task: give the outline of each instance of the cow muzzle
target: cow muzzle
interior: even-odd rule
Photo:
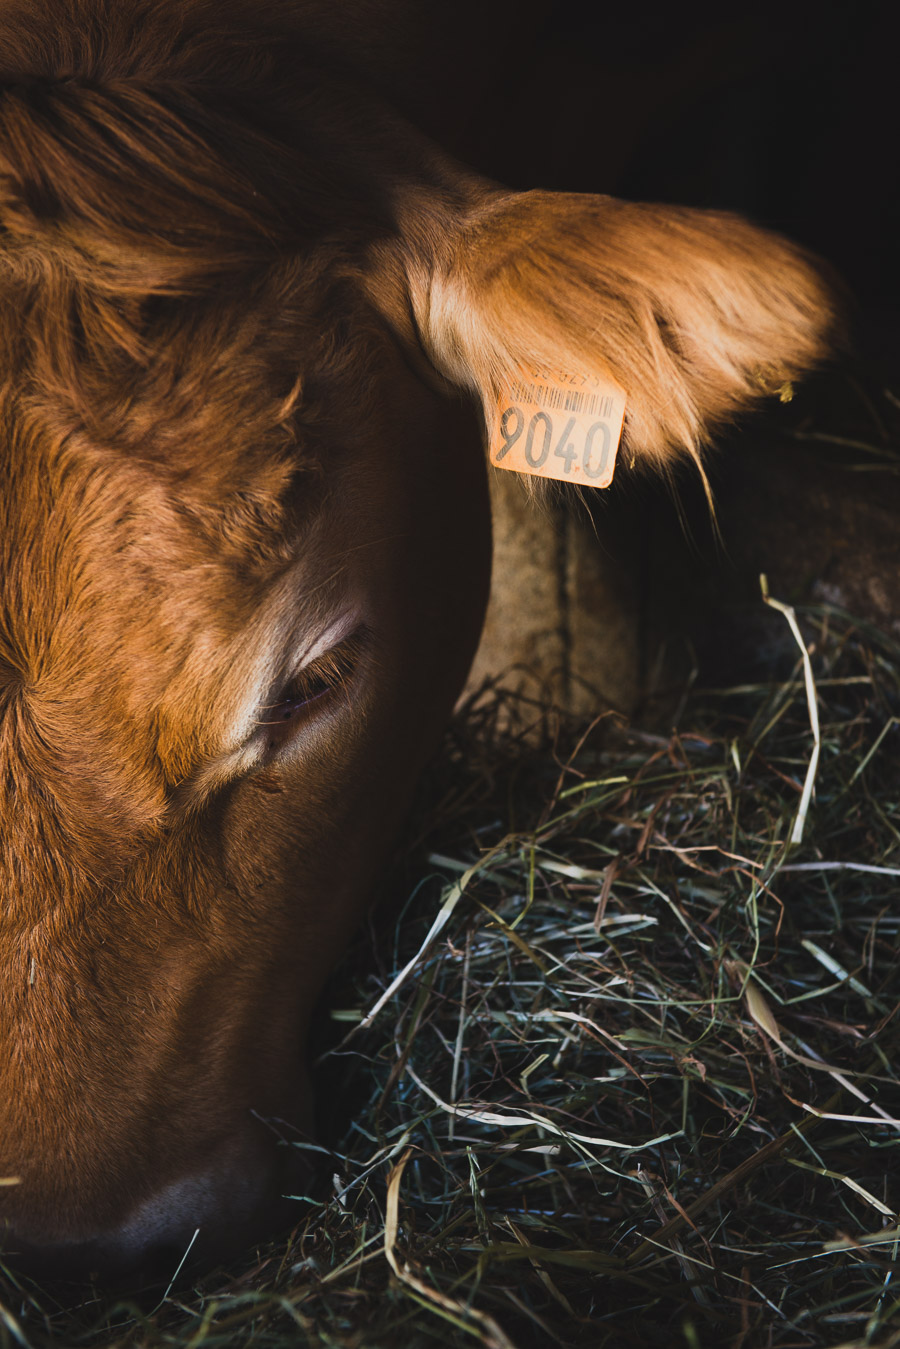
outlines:
[[[302,1152],[292,1147],[279,1148],[273,1165],[271,1151],[232,1148],[204,1172],[183,1177],[170,1183],[131,1210],[118,1225],[78,1238],[44,1240],[19,1234],[11,1224],[0,1236],[0,1249],[19,1270],[45,1281],[82,1284],[95,1281],[108,1285],[126,1285],[137,1290],[168,1286],[178,1274],[191,1273],[231,1258],[250,1245],[287,1228],[303,1214],[302,1198],[310,1190],[313,1168]]]

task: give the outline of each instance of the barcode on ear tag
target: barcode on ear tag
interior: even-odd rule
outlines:
[[[602,489],[611,484],[625,413],[626,392],[607,377],[564,373],[546,368],[523,366],[499,393],[496,419],[491,429],[489,452],[491,464],[521,473],[546,477]]]

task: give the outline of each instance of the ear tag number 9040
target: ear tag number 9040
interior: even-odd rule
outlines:
[[[490,459],[496,466],[524,473],[600,487],[608,486],[612,479],[625,409],[625,392],[606,379],[560,375],[525,368],[511,388],[502,390],[498,406],[499,417],[491,432]]]

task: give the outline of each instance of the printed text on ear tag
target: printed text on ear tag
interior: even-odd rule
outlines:
[[[491,430],[489,453],[491,464],[514,471],[600,488],[611,485],[625,411],[625,391],[607,377],[561,373],[548,368],[523,366],[500,392],[495,420]]]

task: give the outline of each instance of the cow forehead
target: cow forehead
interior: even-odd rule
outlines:
[[[311,319],[301,286],[309,266],[273,283],[274,298],[246,323],[240,313],[251,296],[199,315],[190,304],[144,327],[149,359],[96,378],[88,363],[71,368],[64,381],[45,367],[42,334],[36,322],[0,376],[0,656],[32,690],[66,701],[66,689],[54,681],[78,684],[98,665],[97,651],[119,645],[139,663],[152,654],[152,669],[137,673],[140,688],[152,676],[164,682],[197,642],[210,650],[252,627],[261,596],[294,560],[342,464],[353,452],[352,437],[334,430],[332,404],[347,404],[331,392],[352,382],[356,398],[365,397],[371,378],[371,333],[342,306],[334,306],[345,322],[341,341]],[[13,326],[8,309],[0,303],[0,353]]]
[[[36,439],[21,445],[14,436],[0,457],[0,602],[8,659],[34,687],[50,677],[50,667],[75,630],[91,633],[78,662],[91,664],[91,650],[105,640],[107,622],[124,623],[132,634],[153,619],[166,623],[168,615],[223,629],[243,618],[243,610],[285,559],[284,502],[295,466],[283,461],[257,471],[252,463],[233,473],[230,485],[225,471],[214,474],[218,500],[211,500],[207,485],[193,486],[186,463],[181,484],[175,474],[133,460],[128,454],[98,450],[84,438],[72,434],[61,445],[45,447]],[[166,645],[178,646],[174,625]],[[266,546],[254,546],[265,528]]]
[[[385,439],[388,415],[373,392],[392,379],[393,349],[347,264],[341,271],[330,244],[283,258],[252,283],[236,276],[234,286],[192,297],[160,297],[130,315],[140,340],[139,358],[113,351],[94,362],[66,336],[60,358],[52,294],[27,293],[0,271],[0,826],[17,800],[51,797],[60,805],[59,838],[107,834],[110,849],[171,819],[174,791],[212,758],[230,750],[287,663],[289,640],[325,621],[342,566],[337,535],[326,527],[344,467]],[[347,407],[368,412],[345,425]]]
[[[0,779],[15,783],[18,795],[41,792],[66,797],[66,812],[102,816],[106,801],[115,801],[118,821],[138,830],[163,818],[171,789],[207,756],[221,752],[247,720],[247,707],[265,699],[269,681],[284,666],[298,627],[314,629],[323,608],[330,562],[321,545],[320,516],[328,514],[319,482],[286,462],[278,473],[247,474],[219,505],[174,490],[171,481],[121,455],[96,454],[90,445],[51,455],[31,444],[25,457],[11,445],[0,466],[0,755],[4,759]],[[268,543],[248,556],[260,520],[272,530]],[[287,498],[305,497],[306,509],[291,512]],[[76,800],[66,787],[78,781]]]

